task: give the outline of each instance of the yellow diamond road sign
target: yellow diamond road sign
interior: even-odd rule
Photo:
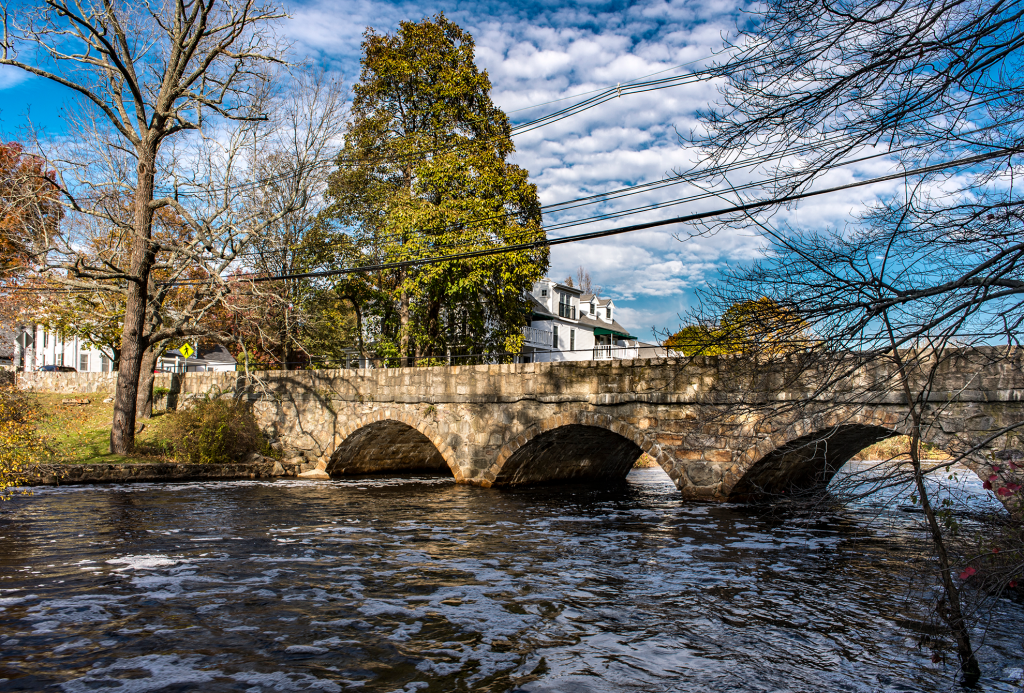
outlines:
[[[195,353],[193,348],[187,343],[185,345],[181,346],[178,350],[183,357],[187,359],[191,357]]]

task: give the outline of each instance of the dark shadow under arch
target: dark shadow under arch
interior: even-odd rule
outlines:
[[[576,424],[569,424],[545,431],[526,442],[508,458],[497,475],[493,485],[500,486],[564,483],[571,481],[591,482],[624,479],[642,452],[640,446],[615,432],[601,427]]]
[[[452,471],[440,452],[426,436],[407,424],[392,419],[370,423],[358,429],[341,442],[327,465],[326,472],[331,475],[352,475],[425,472],[451,475]]]
[[[733,488],[729,495],[729,500],[744,502],[756,501],[771,496],[799,493],[826,486],[839,469],[858,452],[870,445],[900,433],[891,429],[869,424],[845,424],[826,431],[820,431],[797,438],[769,453],[753,464]]]

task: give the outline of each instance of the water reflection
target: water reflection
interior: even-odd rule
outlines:
[[[1,690],[39,690],[56,683],[62,690],[344,691],[598,691],[933,690],[950,687],[956,660],[930,645],[921,630],[927,619],[908,598],[912,564],[928,555],[911,516],[862,506],[819,516],[764,516],[745,507],[684,503],[661,470],[637,470],[625,484],[602,488],[555,487],[509,492],[463,487],[438,477],[49,488],[6,505],[0,519]],[[1002,601],[982,651],[985,691],[1020,690],[1020,638],[1024,609]]]

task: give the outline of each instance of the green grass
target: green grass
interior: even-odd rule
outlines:
[[[139,422],[145,424],[143,431],[136,435],[136,452],[128,457],[109,453],[109,437],[114,405],[102,403],[105,394],[75,395],[48,393],[28,393],[27,397],[37,410],[36,429],[44,438],[53,455],[52,461],[71,464],[162,462],[169,461],[170,440],[165,433],[169,423],[167,415],[157,414],[151,419]],[[86,405],[60,404],[64,399],[89,399],[90,403]]]

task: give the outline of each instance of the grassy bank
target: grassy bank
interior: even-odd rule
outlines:
[[[28,393],[24,396],[30,401],[36,413],[33,422],[38,433],[43,437],[52,457],[48,461],[73,464],[144,462],[167,461],[171,443],[168,433],[169,417],[159,414],[143,422],[144,428],[136,437],[136,453],[130,456],[115,455],[109,452],[109,436],[113,412],[113,403],[102,403],[103,395],[74,395],[47,393]],[[62,404],[63,399],[88,399],[90,404]]]

